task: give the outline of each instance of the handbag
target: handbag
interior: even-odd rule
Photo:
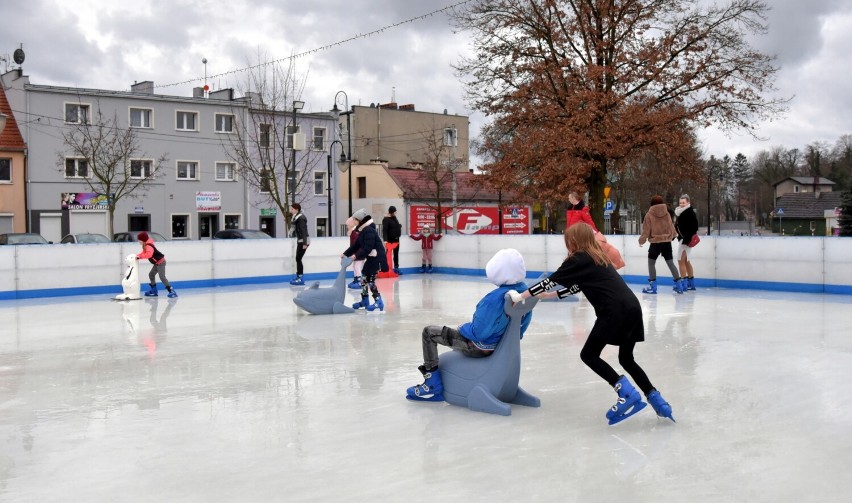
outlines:
[[[689,243],[688,244],[689,247],[694,247],[700,242],[700,238],[698,234],[694,234]]]

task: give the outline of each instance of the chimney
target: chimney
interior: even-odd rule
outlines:
[[[382,109],[390,109],[395,110],[398,108],[396,102],[392,102],[385,104],[381,104],[379,107]]]
[[[154,86],[153,81],[145,81],[141,82],[135,83],[131,86],[131,92],[146,94],[153,94]]]
[[[400,105],[398,109],[400,110],[409,111],[415,111],[415,105],[413,104],[408,104],[404,105]]]
[[[193,98],[204,98],[204,88],[202,87],[194,87],[193,90]]]

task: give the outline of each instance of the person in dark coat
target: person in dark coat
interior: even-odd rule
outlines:
[[[368,311],[372,311],[377,308],[382,312],[385,306],[375,282],[378,272],[388,272],[386,252],[375,225],[370,215],[363,208],[356,211],[352,216],[358,223],[356,228],[359,233],[356,241],[344,251],[341,257],[347,257],[354,256],[354,260],[365,260],[361,273],[361,301],[353,304],[354,309],[364,308]],[[371,306],[369,302],[369,292],[371,292],[375,302]]]
[[[581,291],[594,309],[597,319],[580,353],[581,360],[614,388],[618,395],[617,403],[605,414],[610,425],[618,423],[643,409],[646,405],[626,375],[620,375],[600,356],[606,345],[619,346],[618,361],[644,393],[658,415],[672,419],[672,409],[652,384],[645,372],[633,358],[634,345],[645,340],[641,304],[633,292],[614,268],[608,256],[597,241],[592,228],[581,221],[565,230],[565,241],[569,254],[558,269],[547,278],[531,286],[524,293],[510,292],[514,303],[520,302],[532,296],[546,295],[547,291],[561,285],[557,292],[559,298]]]
[[[690,255],[692,248],[690,244],[693,238],[698,233],[698,222],[696,214],[690,203],[690,198],[688,194],[682,194],[679,199],[679,206],[674,210],[675,216],[675,226],[677,233],[677,238],[680,243],[678,249],[678,265],[681,278],[685,278],[686,282],[686,290],[696,290],[694,282],[694,273],[692,264],[690,260]]]
[[[390,206],[388,209],[388,215],[383,218],[382,223],[382,236],[385,243],[399,243],[401,235],[402,227],[396,216],[396,212],[397,210],[395,206]],[[394,247],[392,252],[393,256],[393,270],[397,275],[401,274],[399,270],[399,246]]]
[[[295,258],[296,262],[297,277],[290,281],[290,285],[304,285],[303,274],[304,270],[302,260],[310,244],[310,239],[308,234],[307,221],[306,217],[301,211],[301,205],[298,203],[293,203],[290,210],[292,230],[293,236],[297,239],[296,248],[296,254]]]

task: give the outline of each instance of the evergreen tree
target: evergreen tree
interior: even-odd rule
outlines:
[[[843,193],[841,205],[841,213],[839,217],[840,235],[843,236],[852,236],[852,188]]]

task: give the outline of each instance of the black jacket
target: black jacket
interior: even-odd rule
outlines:
[[[675,226],[678,233],[678,240],[685,243],[689,243],[698,230],[698,224],[697,217],[693,208],[691,206],[686,209],[678,216],[676,217]]]
[[[310,239],[308,235],[307,222],[305,215],[300,212],[293,216],[292,223],[294,227],[294,235],[297,239],[297,243],[308,245],[310,244]]]
[[[382,272],[387,272],[389,269],[387,261],[386,251],[376,229],[376,226],[368,215],[361,223],[358,228],[359,233],[356,240],[343,254],[348,257],[354,256],[354,260],[366,259],[362,269],[362,275],[369,276]],[[376,252],[372,257],[370,254],[374,249]]]
[[[382,236],[385,242],[394,243],[399,242],[402,228],[396,216],[385,216],[382,221]]]

